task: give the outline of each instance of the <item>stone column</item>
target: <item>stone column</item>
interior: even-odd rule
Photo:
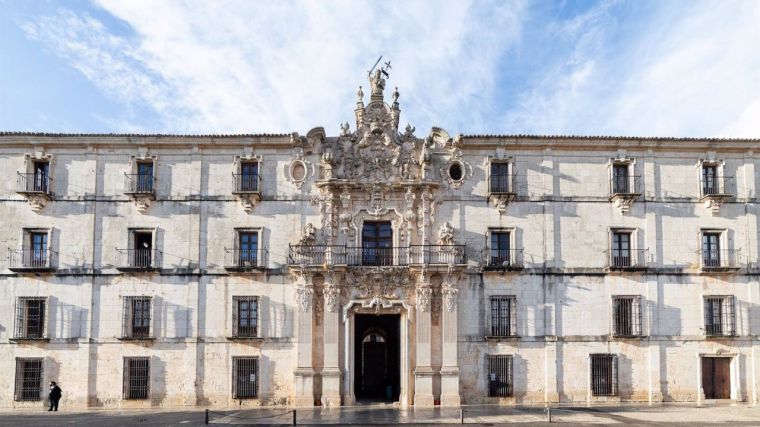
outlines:
[[[340,288],[333,282],[332,278],[328,276],[325,283],[323,292],[324,296],[324,341],[323,345],[324,359],[322,374],[322,402],[324,406],[340,406],[341,402],[340,390],[341,376],[341,371],[339,365],[339,332]]]
[[[433,389],[433,370],[431,366],[431,345],[432,321],[431,317],[432,289],[429,283],[424,283],[416,288],[416,294],[417,303],[416,314],[416,354],[414,406],[434,406]]]
[[[458,290],[455,284],[447,282],[442,285],[441,292],[442,292],[443,306],[441,312],[442,320],[441,324],[442,328],[442,356],[441,379],[441,406],[459,406],[461,402],[459,390],[458,347],[458,315],[457,310]]]
[[[294,404],[298,407],[310,407],[314,405],[314,370],[312,360],[313,311],[312,309],[313,301],[313,289],[311,285],[300,283],[296,289],[296,296],[297,304],[296,315],[297,337],[296,345],[297,365],[294,375],[295,379],[295,399]]]

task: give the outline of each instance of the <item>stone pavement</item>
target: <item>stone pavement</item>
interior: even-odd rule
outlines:
[[[517,424],[570,426],[575,425],[601,425],[622,424],[659,426],[666,425],[709,425],[760,426],[760,408],[743,405],[712,405],[704,406],[668,404],[660,405],[592,406],[556,407],[552,409],[552,424],[548,423],[546,411],[543,407],[517,406],[475,405],[463,407],[465,423],[471,425],[498,425]],[[113,411],[61,412],[57,413],[0,412],[0,426],[19,426],[30,427],[74,425],[81,426],[205,426],[205,410],[187,410]],[[297,409],[297,425],[394,425],[398,424],[417,425],[460,424],[460,413],[458,409],[417,409],[403,410],[387,406],[359,406],[355,407]],[[284,408],[277,409],[211,410],[210,419],[212,425],[291,425],[293,418],[292,411]]]

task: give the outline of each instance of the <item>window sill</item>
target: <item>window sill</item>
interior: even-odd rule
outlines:
[[[226,339],[233,341],[263,341],[263,337],[253,336],[230,336]]]
[[[46,337],[38,338],[15,337],[8,340],[11,342],[49,342],[50,340],[51,339]]]
[[[118,337],[117,340],[122,341],[149,341],[151,342],[156,340],[156,338],[152,337]]]
[[[648,267],[644,266],[635,265],[631,266],[609,266],[605,267],[605,272],[635,272],[646,271]]]
[[[518,341],[521,337],[516,335],[504,336],[496,336],[488,335],[484,337],[486,341]]]
[[[616,340],[641,340],[646,338],[646,336],[642,335],[613,335],[612,338]]]
[[[705,339],[711,340],[726,339],[733,339],[739,337],[739,335],[737,334],[712,334],[710,335],[705,335]]]

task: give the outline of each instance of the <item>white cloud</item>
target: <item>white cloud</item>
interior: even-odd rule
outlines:
[[[388,87],[398,86],[401,94],[402,118],[422,129],[436,124],[454,129],[466,123],[484,123],[483,106],[494,102],[488,95],[493,92],[498,63],[504,52],[518,40],[523,9],[520,1],[487,5],[468,1],[383,3],[377,2],[222,2],[181,2],[98,0],[99,7],[128,24],[135,34],[119,37],[91,16],[64,10],[25,24],[25,31],[67,59],[104,91],[130,104],[136,112],[147,105],[159,119],[162,132],[304,132],[314,126],[324,126],[334,134],[340,122],[352,120],[357,85],[366,85],[366,71],[381,53],[394,63]],[[128,117],[111,119],[110,123],[140,122],[141,116],[135,112]]]
[[[507,112],[505,119],[508,126],[528,132],[549,133],[636,135],[649,136],[713,136],[760,137],[760,19],[760,2],[714,2],[684,3],[660,2],[657,16],[644,26],[641,34],[633,34],[613,52],[608,51],[617,24],[606,3],[579,18],[582,24],[573,26],[574,32],[568,32],[579,41],[574,53],[558,60],[559,65],[548,71],[540,84],[523,92],[517,107]]]

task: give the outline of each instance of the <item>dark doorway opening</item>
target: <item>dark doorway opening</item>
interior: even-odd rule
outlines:
[[[396,314],[389,315],[357,314],[355,318],[354,355],[355,378],[354,389],[357,400],[394,402],[399,400],[400,390],[400,315]]]
[[[702,357],[702,386],[706,399],[730,399],[730,357]]]

